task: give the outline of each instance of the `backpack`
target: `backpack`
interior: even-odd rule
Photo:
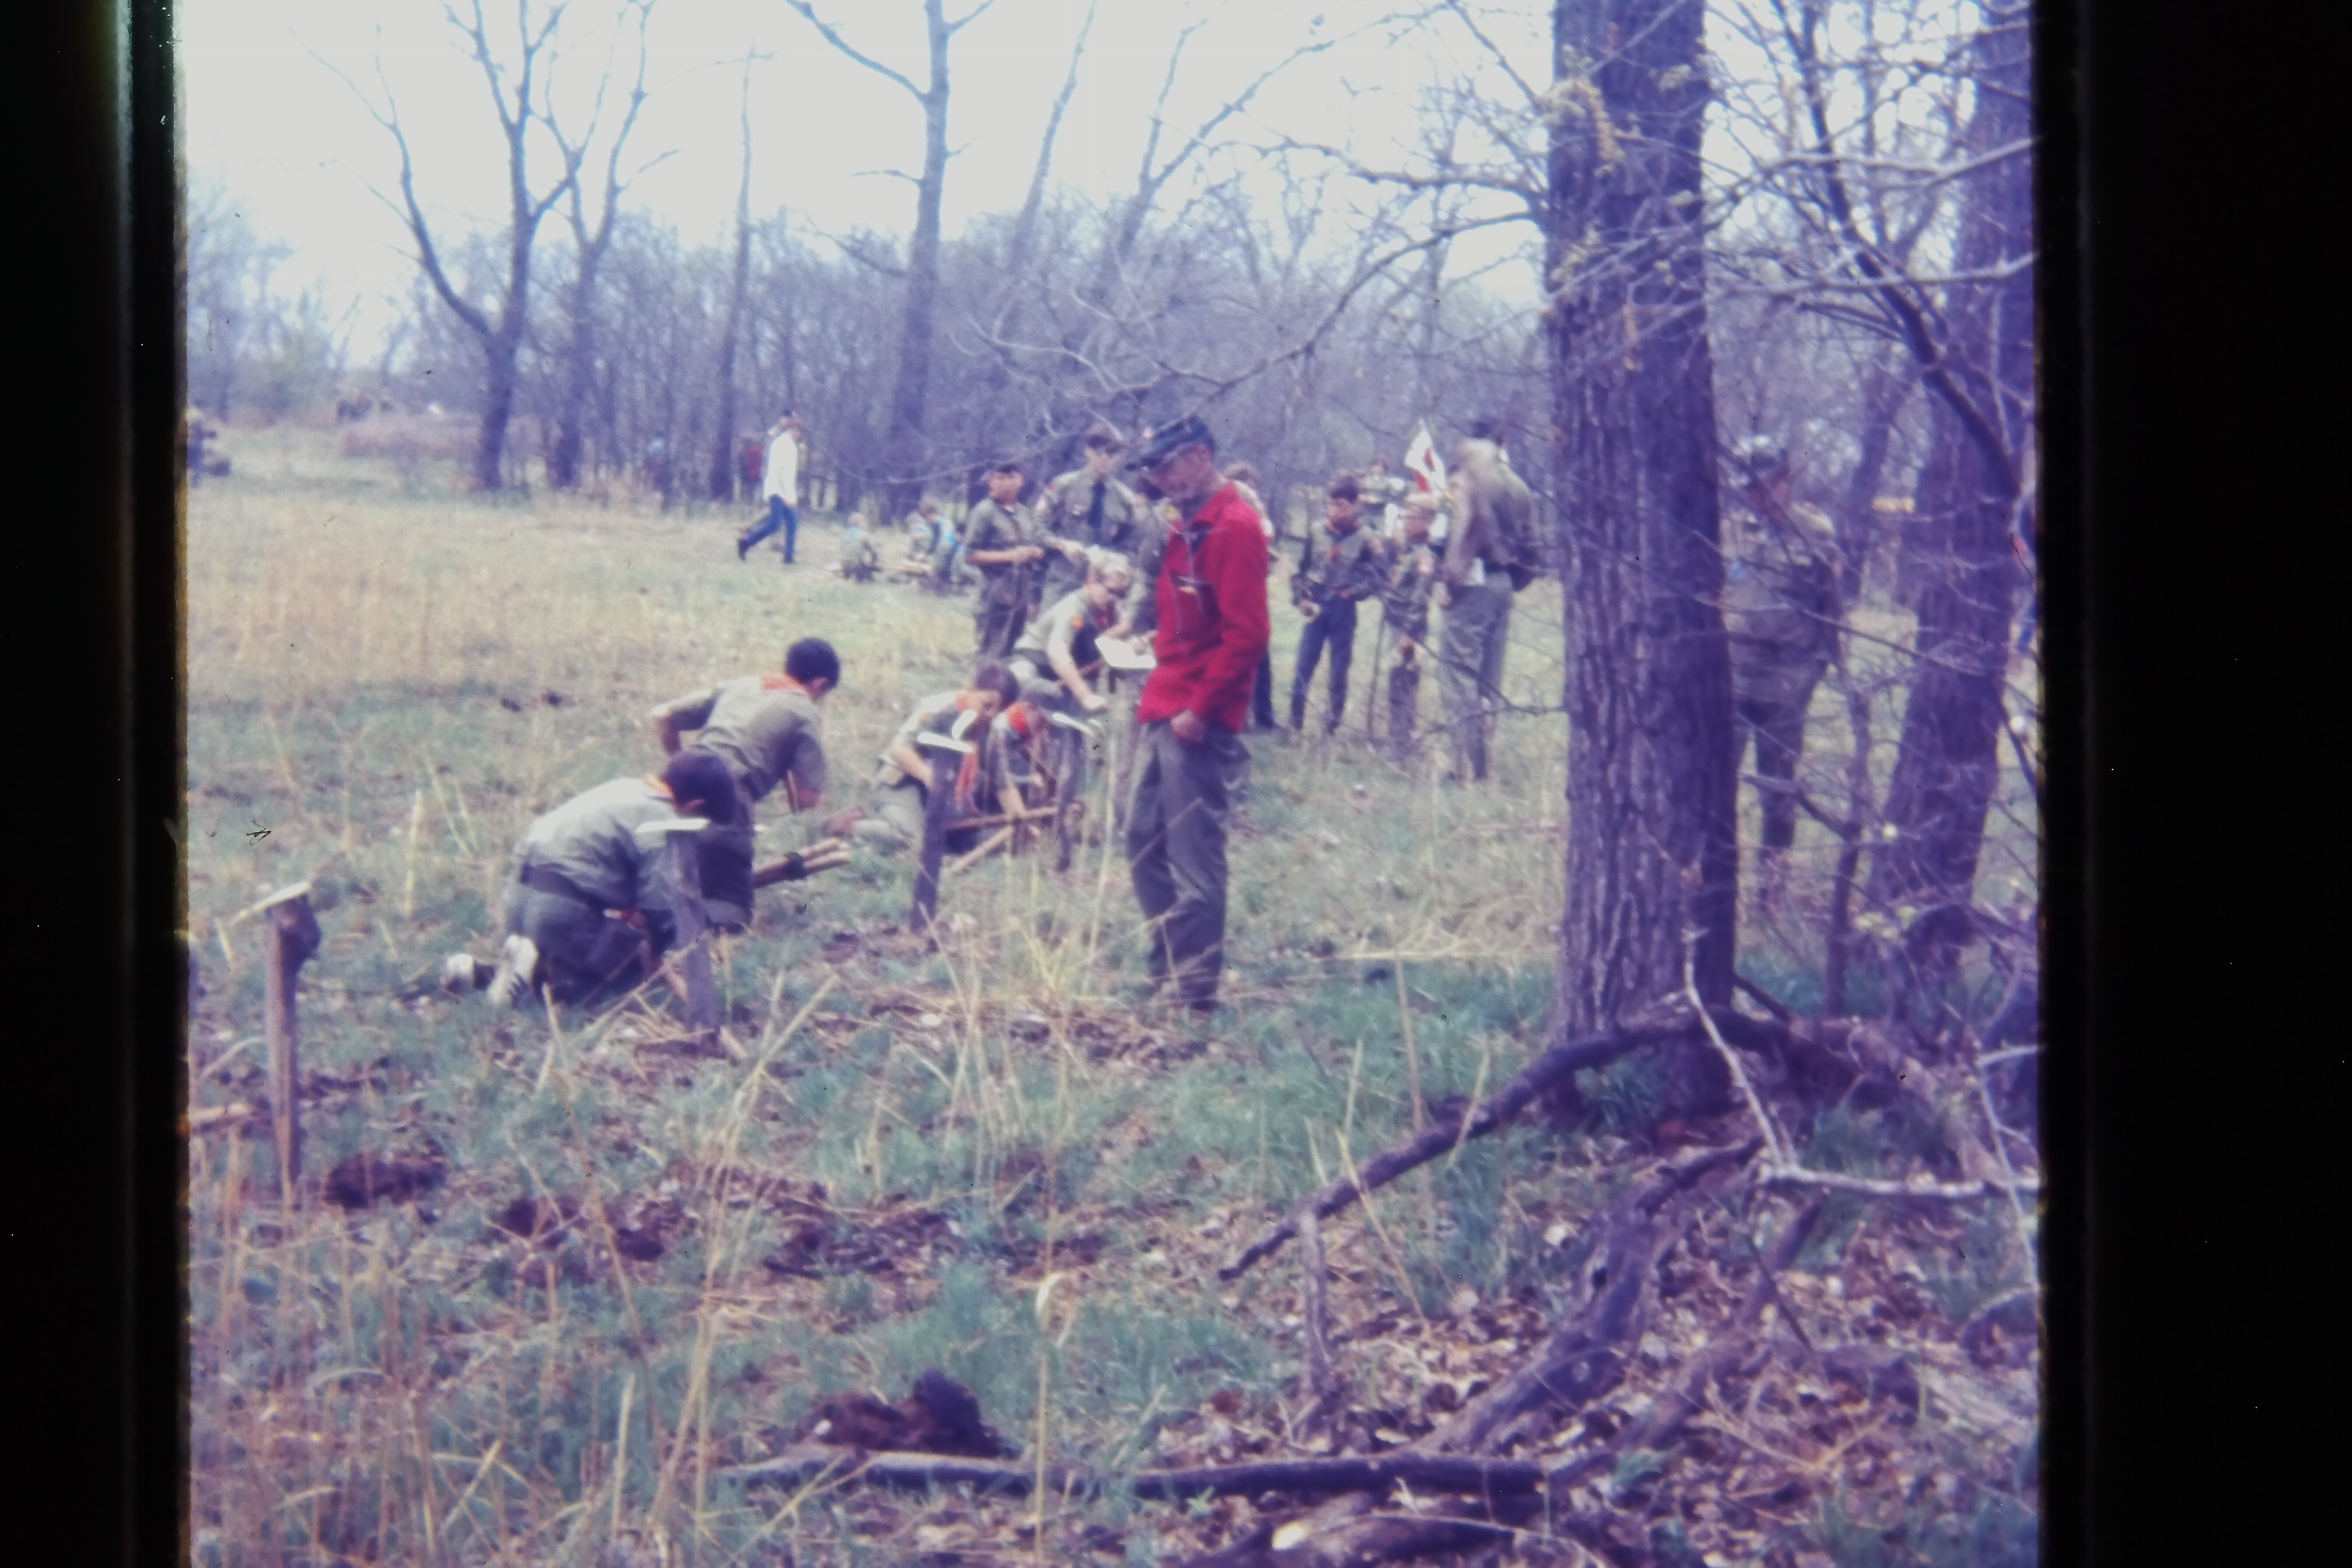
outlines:
[[[1524,479],[1511,468],[1498,448],[1490,448],[1492,459],[1476,463],[1465,477],[1479,488],[1489,530],[1485,555],[1490,565],[1507,571],[1514,591],[1524,588],[1545,570],[1544,551],[1535,525],[1533,497]]]

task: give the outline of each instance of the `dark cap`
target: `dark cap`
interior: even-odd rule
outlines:
[[[1204,421],[1196,415],[1150,431],[1139,445],[1129,463],[1129,467],[1148,469],[1192,446],[1203,444],[1214,451],[1214,439]]]
[[[999,474],[1026,474],[1024,466],[1018,458],[1008,455],[998,458],[990,464],[987,472],[992,476]]]

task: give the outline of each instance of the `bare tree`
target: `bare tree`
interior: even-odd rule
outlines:
[[[1567,595],[1570,833],[1553,1033],[1563,1037],[1596,1033],[1682,990],[1687,952],[1700,997],[1712,1005],[1730,997],[1737,902],[1731,691],[1727,644],[1717,602],[1722,584],[1699,160],[1702,121],[1710,95],[1702,48],[1702,0],[1559,0],[1552,14],[1557,75],[1546,213],[1557,441],[1570,488],[1560,498]],[[1688,1055],[1692,1075],[1712,1079],[1722,1071],[1705,1053]]]
[[[737,400],[736,358],[750,270],[751,231],[750,197],[752,146],[750,111],[751,56],[744,59],[740,108],[742,163],[737,206],[736,237],[727,312],[719,343],[716,382],[718,403],[707,491],[713,501],[727,501],[734,496],[735,432]]]
[[[465,39],[464,49],[480,68],[505,143],[508,196],[504,267],[494,308],[473,303],[449,279],[416,191],[415,162],[394,93],[377,59],[382,107],[337,69],[394,140],[400,154],[400,202],[394,205],[416,247],[415,259],[444,304],[480,342],[483,357],[482,402],[473,468],[474,487],[486,491],[502,489],[505,440],[516,397],[518,358],[527,328],[535,243],[544,216],[577,181],[583,150],[558,142],[560,170],[545,189],[534,190],[529,171],[532,124],[551,125],[550,86],[541,68],[553,61],[553,42],[566,13],[565,4],[548,5],[535,19],[532,0],[515,0],[515,54],[510,65],[492,45],[481,0],[470,0],[468,16],[445,6],[445,16]]]
[[[599,273],[611,244],[621,195],[634,177],[670,154],[663,153],[624,181],[620,169],[627,143],[647,94],[646,33],[655,0],[632,0],[636,24],[636,67],[628,101],[607,153],[603,196],[595,221],[590,222],[581,180],[570,183],[566,216],[573,241],[573,274],[565,293],[570,333],[562,356],[563,388],[559,407],[556,437],[548,459],[549,483],[557,489],[572,489],[577,485],[587,408],[594,384],[597,346],[596,292]],[[577,163],[586,150],[585,139],[577,150],[566,146],[566,154]],[[609,59],[604,83],[612,79]]]
[[[916,216],[908,247],[899,359],[890,410],[889,446],[896,469],[886,486],[886,504],[893,515],[911,509],[919,498],[928,458],[926,421],[940,267],[940,214],[948,153],[947,133],[950,49],[954,35],[986,11],[995,0],[984,0],[954,22],[947,19],[943,0],[922,0],[929,57],[929,82],[919,88],[910,77],[854,47],[831,24],[819,17],[811,0],[787,0],[836,51],[905,89],[923,110],[926,153],[917,184]]]

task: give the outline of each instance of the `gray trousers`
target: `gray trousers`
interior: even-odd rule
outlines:
[[[632,986],[644,973],[637,961],[646,946],[645,937],[633,927],[576,900],[509,881],[504,894],[504,913],[508,931],[528,937],[540,952],[540,963],[530,984],[551,987],[556,1000],[567,1004],[581,1002],[610,985]]]
[[[1140,726],[1138,773],[1126,837],[1132,884],[1151,929],[1150,966],[1154,980],[1174,979],[1184,1001],[1213,1002],[1222,968],[1227,888],[1226,826],[1234,784],[1247,774],[1248,752],[1238,736],[1212,723],[1202,742],[1190,746],[1177,738],[1168,720]]]
[[[1745,753],[1749,734],[1754,736],[1756,773],[1764,779],[1792,783],[1801,752],[1807,713],[1822,668],[1817,666],[1792,666],[1765,691],[1736,696],[1735,770]],[[1788,849],[1793,840],[1798,806],[1793,794],[1769,788],[1759,791],[1760,822],[1759,848],[1775,853]]]
[[[1512,597],[1508,588],[1491,584],[1457,589],[1443,622],[1439,672],[1456,772],[1478,779],[1486,778],[1494,713],[1499,709]]]

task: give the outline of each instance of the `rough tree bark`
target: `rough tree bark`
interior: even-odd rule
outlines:
[[[2016,509],[2025,501],[2035,401],[2032,163],[2024,157],[1994,159],[1965,178],[1954,268],[1960,277],[2001,275],[2001,281],[1952,289],[1945,359],[1963,396],[1944,395],[1930,402],[1930,445],[1912,544],[1935,555],[1918,605],[1915,668],[1885,813],[1896,836],[1874,858],[1873,894],[1882,906],[1908,910],[1902,949],[1908,987],[1933,995],[1950,976],[1973,927],[1969,908],[1987,813],[1997,781],[2010,625],[2019,580],[2009,542]],[[1979,156],[2032,135],[2031,0],[1991,0],[1972,50],[1977,93],[1962,151]]]
[[[1721,584],[1711,366],[1704,298],[1699,143],[1708,89],[1702,47],[1702,0],[1559,0],[1553,12],[1559,65],[1545,214],[1555,423],[1566,595],[1569,833],[1566,894],[1552,1024],[1555,1039],[1598,1034],[1682,987],[1685,929],[1696,926],[1696,984],[1708,1005],[1727,1003],[1732,987],[1737,872],[1731,688],[1727,638],[1717,603]],[[1723,1068],[1703,1047],[1683,1047],[1672,1070],[1683,1099],[1705,1102],[1725,1093]]]

